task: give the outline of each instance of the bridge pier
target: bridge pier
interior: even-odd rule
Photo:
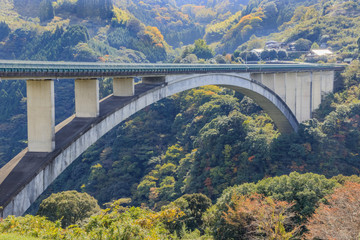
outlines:
[[[132,78],[118,78],[114,77],[113,80],[113,95],[116,96],[133,96],[135,93],[134,83],[134,79]]]
[[[251,78],[256,81],[260,82],[273,91],[285,102],[295,115],[298,121],[301,122],[310,119],[314,110],[318,108],[324,95],[333,91],[334,71],[321,71],[319,72],[305,71],[303,72],[269,73],[252,73]]]
[[[99,80],[97,79],[75,79],[75,107],[76,117],[81,117],[86,118],[97,117],[99,114]]]
[[[55,113],[54,90],[54,80],[27,80],[27,110],[28,132],[28,146],[29,152],[52,152],[55,148]]]

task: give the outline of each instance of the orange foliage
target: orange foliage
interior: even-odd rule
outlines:
[[[347,182],[341,187],[336,189],[333,194],[327,197],[328,204],[321,203],[319,207],[309,221],[307,227],[309,231],[306,235],[307,240],[308,239],[318,238],[323,239],[358,239],[360,228],[360,183]]]
[[[292,161],[292,166],[291,164],[290,169],[293,171],[300,172],[304,172],[305,168],[307,165],[308,164],[298,165],[297,164],[295,161]]]
[[[211,195],[213,190],[212,182],[211,178],[207,177],[204,182],[204,183],[208,190]]]
[[[157,27],[155,27],[147,26],[145,32],[145,34],[149,35],[149,37],[150,35],[153,41],[153,43],[157,44],[161,43],[161,46],[163,41],[164,41],[164,37],[163,36]]]
[[[252,162],[255,157],[254,154],[252,157],[251,155],[248,159],[249,162]]]
[[[157,188],[150,188],[149,199],[152,200],[156,200],[158,198],[159,194],[159,192]]]
[[[228,211],[223,213],[223,217],[227,223],[239,229],[244,230],[245,234],[244,239],[258,239],[258,237],[262,239],[288,239],[292,237],[299,228],[296,228],[290,232],[286,232],[284,225],[290,224],[293,213],[290,212],[291,207],[295,204],[284,201],[276,201],[269,197],[266,197],[256,193],[250,196],[238,195],[234,194],[232,197],[232,207],[228,206]]]

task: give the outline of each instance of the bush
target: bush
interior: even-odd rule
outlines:
[[[309,51],[312,45],[312,42],[311,41],[306,39],[301,38],[299,39],[295,42],[295,49],[298,51]]]
[[[98,204],[96,199],[86,193],[80,193],[76,191],[68,191],[64,192],[53,194],[48,198],[42,201],[38,211],[38,215],[44,216],[52,221],[61,220],[62,227],[66,227],[91,216],[92,215],[100,211],[100,208]]]

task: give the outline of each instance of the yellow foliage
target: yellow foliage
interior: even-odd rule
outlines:
[[[162,43],[164,40],[164,38],[159,29],[156,27],[147,26],[145,31],[145,35],[146,34],[150,35],[153,40],[153,43],[158,44],[162,44]]]
[[[114,6],[113,11],[114,15],[112,19],[113,23],[115,21],[116,23],[121,24],[126,24],[126,22],[130,20],[130,14],[125,11]]]

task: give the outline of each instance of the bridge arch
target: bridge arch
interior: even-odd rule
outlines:
[[[176,75],[166,77],[164,82],[138,95],[131,98],[126,104],[116,107],[111,111],[94,119],[82,130],[74,134],[72,141],[63,146],[57,146],[53,152],[47,154],[43,153],[36,157],[40,157],[42,163],[26,181],[23,185],[18,185],[16,191],[7,193],[0,197],[0,206],[4,206],[0,217],[5,217],[9,215],[22,215],[30,206],[61,173],[76,159],[94,143],[113,128],[132,115],[144,108],[162,99],[183,91],[207,85],[217,85],[232,89],[241,93],[251,98],[265,110],[273,120],[281,132],[289,132],[296,131],[298,127],[298,122],[295,116],[283,100],[271,90],[259,82],[250,79],[250,74],[246,73],[216,73],[212,74]],[[3,187],[16,181],[16,173],[11,172],[0,186],[0,192],[5,192]],[[69,123],[77,119],[73,117],[71,117],[56,127],[56,135],[65,129]],[[101,104],[105,105],[109,101],[114,97],[110,96],[101,100]],[[30,158],[37,153],[22,153]]]

